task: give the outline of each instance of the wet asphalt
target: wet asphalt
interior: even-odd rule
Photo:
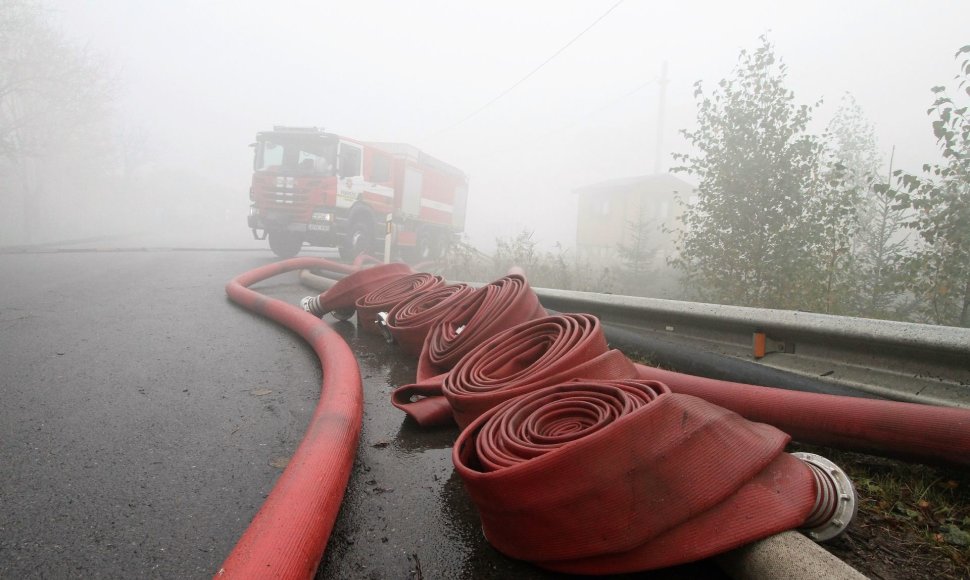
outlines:
[[[320,369],[315,354],[297,336],[232,304],[225,296],[224,285],[231,277],[274,260],[267,250],[212,251],[204,250],[91,251],[85,250],[0,253],[0,578],[204,578],[213,575],[261,504],[301,438],[319,395]],[[415,362],[375,335],[358,333],[354,322],[331,322],[356,352],[364,382],[365,412],[359,449],[345,499],[317,578],[554,578],[531,564],[508,559],[491,548],[483,538],[478,517],[451,465],[450,452],[457,428],[422,431],[388,403],[392,388],[414,380]],[[256,285],[263,293],[295,304],[312,291],[300,286],[295,272]],[[704,563],[651,575],[655,577],[717,577],[718,571]]]

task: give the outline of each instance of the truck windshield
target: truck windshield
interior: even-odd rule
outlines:
[[[292,174],[311,174],[321,176],[333,175],[336,154],[336,140],[315,138],[311,139],[294,139],[285,137],[275,138],[270,136],[259,141],[256,148],[254,163],[254,171],[275,171]]]

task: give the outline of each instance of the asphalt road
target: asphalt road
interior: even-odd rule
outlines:
[[[255,513],[299,441],[318,398],[320,371],[315,355],[298,337],[230,303],[223,287],[233,276],[274,260],[267,250],[101,250],[89,247],[48,247],[26,252],[0,252],[0,562],[0,578],[135,577],[201,578],[213,575]],[[550,576],[529,564],[508,560],[485,543],[474,508],[453,471],[449,450],[458,430],[421,431],[388,403],[392,387],[412,381],[416,365],[378,337],[358,335],[353,322],[334,324],[356,352],[364,379],[365,415],[358,456],[345,501],[318,576],[322,578],[538,578]],[[256,286],[265,293],[295,303],[308,293],[294,273]],[[665,572],[670,577],[710,575],[710,565]]]

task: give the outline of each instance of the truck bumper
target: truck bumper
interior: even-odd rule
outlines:
[[[315,209],[309,223],[293,222],[286,219],[273,219],[274,215],[270,211],[267,216],[262,214],[255,207],[251,207],[247,221],[249,228],[254,231],[254,235],[258,230],[269,231],[284,231],[301,234],[306,242],[319,246],[335,246],[338,242],[338,234],[343,233],[345,220],[332,208],[323,207]]]

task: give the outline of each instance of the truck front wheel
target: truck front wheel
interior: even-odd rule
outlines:
[[[278,230],[268,232],[270,249],[280,258],[290,258],[296,256],[299,252],[303,244],[303,240],[301,235],[293,232]]]
[[[359,215],[354,217],[349,221],[346,234],[339,248],[341,258],[346,261],[351,261],[361,254],[372,253],[374,245],[374,230],[372,222],[366,215]]]

